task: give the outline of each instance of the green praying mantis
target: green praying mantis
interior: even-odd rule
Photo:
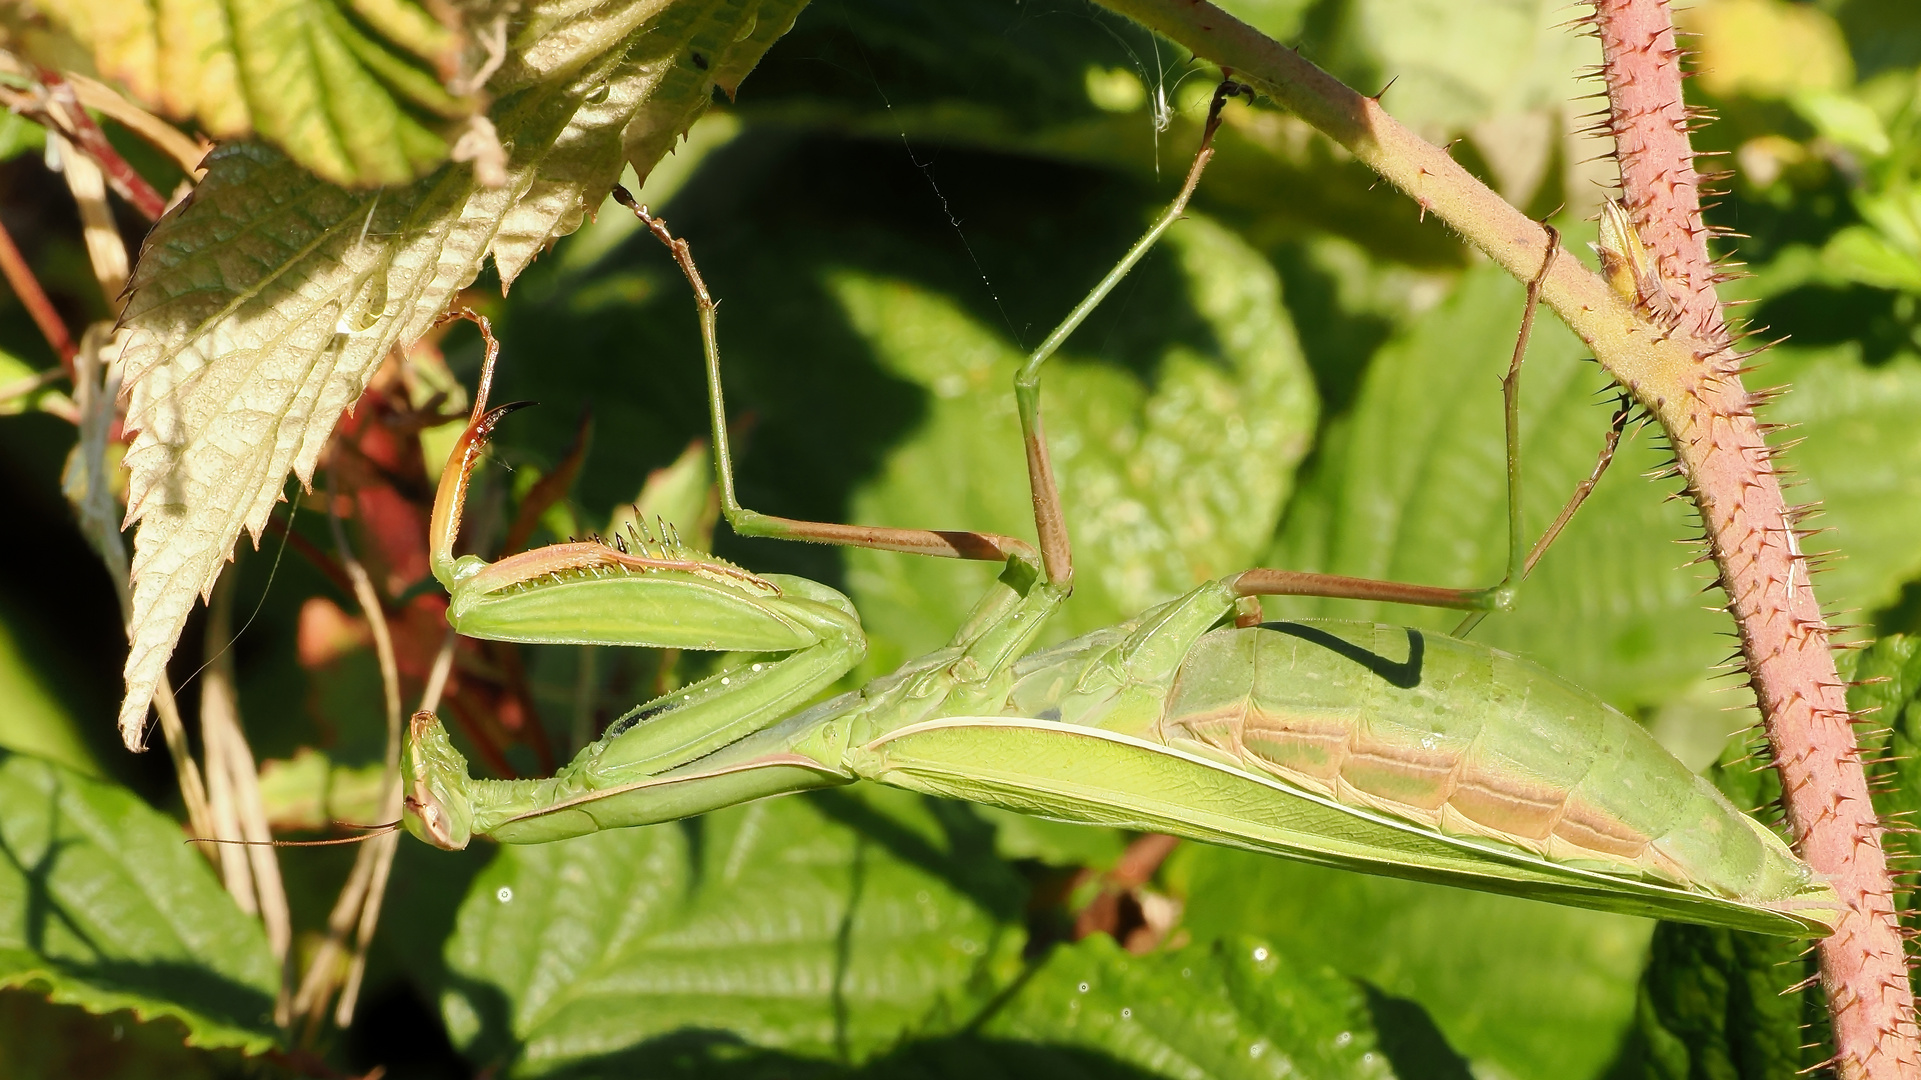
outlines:
[[[1609,910],[1795,936],[1825,935],[1839,914],[1835,894],[1768,829],[1738,810],[1621,713],[1531,662],[1465,640],[1393,626],[1332,621],[1262,622],[1259,596],[1297,594],[1376,599],[1485,612],[1506,610],[1526,570],[1518,492],[1518,373],[1541,279],[1533,283],[1506,392],[1510,557],[1507,577],[1495,587],[1469,591],[1254,568],[1201,586],[1126,623],[1030,653],[1045,619],[1072,591],[1072,556],[1040,414],[1041,367],[1183,212],[1208,163],[1223,104],[1242,88],[1223,83],[1180,195],[1029,358],[1014,381],[1039,544],[997,534],[866,527],[781,518],[742,508],[735,495],[716,332],[716,308],[685,242],[623,192],[617,196],[671,252],[697,299],[705,357],[717,485],[725,518],[738,533],[1003,563],[1005,568],[948,644],[857,690],[808,706],[864,657],[865,641],[853,604],[834,589],[794,576],[755,573],[647,530],[550,546],[491,562],[454,553],[467,484],[495,425],[519,404],[486,407],[497,347],[491,339],[471,419],[442,475],[431,521],[432,572],[450,593],[449,622],[460,634],[503,641],[637,646],[767,654],[635,708],[550,779],[476,780],[432,712],[414,716],[402,759],[406,828],[431,845],[459,850],[476,835],[529,844],[686,817],[749,800],[866,780],[1062,820],[1162,832],[1328,865]]]

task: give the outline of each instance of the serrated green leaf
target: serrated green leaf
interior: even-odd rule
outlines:
[[[1635,984],[1652,925],[1644,920],[1411,882],[1349,873],[1202,845],[1181,845],[1166,870],[1169,883],[1186,904],[1182,925],[1200,941],[1250,934],[1263,937],[1297,968],[1327,966],[1422,1006],[1452,1046],[1482,1068],[1495,1067],[1496,1075],[1569,1077],[1592,1076],[1609,1060],[1630,1020]]]
[[[1006,1006],[979,1028],[980,1035],[1036,1043],[1041,1053],[1067,1058],[1069,1047],[1091,1052],[1151,1076],[1225,1080],[1299,1076],[1371,1078],[1450,1075],[1444,1060],[1422,1062],[1406,1072],[1382,1050],[1389,1034],[1377,1030],[1369,994],[1359,985],[1327,968],[1305,963],[1260,941],[1246,938],[1143,956],[1131,956],[1106,935],[1097,935],[1055,950]],[[1025,1075],[1062,1075],[1035,1068]]]
[[[451,123],[472,114],[483,102],[477,95],[449,91],[442,78],[455,79],[466,37],[409,0],[174,0],[164,3],[117,0],[60,0],[42,7],[94,50],[96,65],[158,111],[180,121],[194,121],[216,139],[255,136],[276,145],[306,168],[335,183],[366,185],[407,183],[446,159]],[[481,50],[469,49],[476,64]]]
[[[197,594],[207,595],[243,526],[257,539],[291,469],[306,484],[341,410],[356,399],[387,350],[418,338],[491,254],[503,281],[510,283],[549,239],[571,231],[619,173],[623,153],[643,175],[710,99],[715,67],[739,61],[734,50],[766,45],[744,29],[793,7],[801,0],[685,0],[667,5],[645,1],[580,11],[557,1],[527,10],[516,41],[528,41],[493,83],[503,95],[492,116],[503,143],[512,147],[504,187],[480,187],[466,166],[451,166],[405,189],[360,194],[326,184],[264,145],[244,143],[221,148],[192,199],[161,222],[147,242],[124,318],[134,335],[123,356],[130,397],[127,426],[140,430],[125,460],[131,472],[128,521],[140,521],[134,561],[134,608],[121,731],[136,746],[148,701]]]
[[[1485,267],[1466,275],[1452,295],[1375,355],[1351,414],[1332,428],[1268,558],[1271,566],[1466,587],[1498,581],[1505,558],[1506,503],[1498,384],[1518,324],[1520,285]],[[1662,705],[1688,695],[1726,651],[1719,633],[1730,629],[1706,567],[1683,567],[1698,531],[1688,508],[1642,477],[1670,460],[1650,430],[1626,438],[1612,469],[1523,588],[1515,611],[1484,621],[1473,636],[1535,660],[1626,708]],[[1785,348],[1771,355],[1759,379],[1790,382],[1795,390],[1765,412],[1764,420],[1796,425],[1791,437],[1806,437],[1786,459],[1805,481],[1796,498],[1819,501],[1834,538],[1806,541],[1811,552],[1839,545],[1848,554],[1816,578],[1825,604],[1843,609],[1869,609],[1889,603],[1921,564],[1921,435],[1908,420],[1921,405],[1921,359],[1905,354],[1876,365],[1862,363],[1856,345],[1824,350]],[[1593,368],[1572,362],[1587,352],[1558,322],[1538,320],[1522,382],[1524,501],[1528,537],[1538,536],[1592,465],[1607,425],[1606,381]],[[1270,612],[1373,618],[1447,631],[1459,615],[1403,607],[1289,599],[1269,602]],[[1718,743],[1728,724],[1702,711]]]
[[[1315,394],[1270,266],[1234,235],[1204,218],[1194,217],[1170,230],[1162,243],[1177,265],[1202,344],[1164,343],[1150,378],[1083,359],[1120,346],[1074,339],[1042,376],[1047,430],[1076,555],[1076,596],[1055,618],[1052,633],[1061,637],[1121,621],[1206,579],[1247,568],[1270,535],[1314,426]],[[856,493],[855,520],[902,526],[943,522],[1032,536],[1032,519],[1011,386],[1021,355],[1002,334],[973,320],[950,302],[899,282],[843,273],[831,282],[849,318],[885,368],[930,392],[929,411],[919,430],[892,452],[882,476]],[[853,550],[848,555],[850,587],[872,636],[910,655],[942,645],[995,570]],[[1182,311],[1135,311],[1148,300],[1136,298],[1127,313],[1139,318],[1176,318]],[[903,658],[884,648],[869,662],[883,669]]]
[[[1921,750],[1921,637],[1896,634],[1880,640],[1859,655],[1849,694],[1849,708],[1868,722],[1862,726],[1861,749],[1868,766],[1871,785],[1879,787],[1874,801],[1884,823],[1910,820],[1921,808],[1921,763],[1916,762]],[[1888,831],[1882,838],[1891,862],[1898,867],[1910,865],[1921,852],[1921,839],[1905,829]],[[1913,889],[1897,889],[1895,900],[1909,926],[1915,923],[1916,896]],[[1778,780],[1765,795],[1778,799]]]
[[[911,1033],[952,1031],[1018,970],[1020,884],[987,850],[985,832],[964,808],[878,790],[759,802],[684,823],[607,832],[553,844],[505,848],[473,884],[445,953],[449,975],[441,1006],[455,1043],[473,1060],[507,1066],[513,1075],[618,1073],[667,1054],[676,1032],[714,1032],[727,1041],[826,1062],[866,1060]]]
[[[191,1045],[263,1051],[277,1042],[271,1017],[279,972],[259,923],[240,914],[203,859],[184,842],[179,827],[125,790],[24,755],[0,753],[0,986],[27,987],[98,1014],[126,1008],[142,1019],[170,1016],[185,1025]]]
[[[1463,277],[1452,294],[1374,355],[1351,414],[1325,437],[1317,468],[1292,506],[1266,565],[1458,587],[1493,585],[1505,568],[1507,512],[1499,377],[1505,371],[1520,317],[1522,288],[1495,268],[1485,265]],[[1486,620],[1474,638],[1527,656],[1624,707],[1663,701],[1697,683],[1725,651],[1715,633],[1729,627],[1726,615],[1704,609],[1704,571],[1680,568],[1689,552],[1673,542],[1689,536],[1687,510],[1637,474],[1660,468],[1666,460],[1648,431],[1625,439],[1612,469],[1523,588],[1515,611]],[[1543,316],[1536,325],[1521,385],[1523,493],[1527,537],[1540,535],[1579,481],[1590,473],[1607,429],[1611,399],[1600,371],[1577,361],[1588,354],[1559,322]],[[1460,622],[1459,614],[1397,606],[1288,599],[1269,601],[1269,613],[1338,615],[1398,622],[1445,632]]]
[[[1691,1080],[1698,1077],[1738,1077],[1744,1080],[1794,1080],[1827,1056],[1825,1051],[1804,1051],[1809,1026],[1823,1010],[1805,994],[1783,994],[1788,987],[1814,970],[1804,944],[1741,932],[1663,922],[1656,931],[1630,1035],[1620,1057],[1607,1074],[1608,1080]]]

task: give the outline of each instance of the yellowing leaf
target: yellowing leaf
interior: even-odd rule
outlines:
[[[253,134],[273,143],[311,171],[340,184],[406,183],[436,166],[448,155],[447,130],[482,104],[476,93],[449,91],[443,80],[457,80],[463,36],[409,0],[168,0],[60,0],[43,7],[93,49],[97,66],[155,109],[181,121],[195,120],[209,135],[228,139]]]
[[[800,0],[650,0],[587,9],[551,0],[528,8],[494,87],[502,94],[491,118],[510,153],[503,187],[479,187],[470,169],[455,164],[405,188],[357,192],[328,184],[259,142],[227,145],[211,157],[208,176],[189,201],[156,226],[137,269],[124,320],[132,334],[123,356],[132,429],[128,520],[140,522],[133,563],[134,607],[121,730],[130,747],[139,745],[146,706],[198,593],[210,591],[243,526],[257,539],[290,471],[308,484],[336,420],[361,392],[388,349],[414,341],[477,274],[488,253],[509,284],[549,240],[573,231],[618,175],[624,155],[643,176],[708,102],[718,73],[752,65],[737,50],[763,50],[772,40],[760,27],[786,25]]]
[[[1741,95],[1764,98],[1783,98],[1797,91],[1843,89],[1853,81],[1854,73],[1846,41],[1833,18],[1815,6],[1771,0],[1718,0],[1684,10],[1681,17],[1687,30],[1697,35],[1699,54],[1695,65],[1704,88],[1718,97]]]

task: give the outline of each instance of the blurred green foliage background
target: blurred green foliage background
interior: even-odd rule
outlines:
[[[1314,1075],[1577,1077],[1670,1075],[1673,1003],[1644,987],[1653,923],[1331,871],[1184,844],[1149,889],[1179,911],[1160,953],[1132,958],[1104,938],[1063,944],[1073,868],[1111,866],[1126,837],[859,790],[546,848],[442,854],[404,845],[360,1024],[327,1050],[342,1064],[427,1076],[510,1060],[521,1073],[794,1075],[859,1066],[879,1075],[1274,1075],[1283,1059]],[[716,296],[745,505],[800,518],[1028,532],[1010,381],[1014,365],[1122,252],[1180,183],[1214,73],[1083,0],[816,0],[731,102],[718,103],[641,192],[690,243]],[[1490,583],[1505,559],[1498,382],[1520,313],[1521,289],[1294,117],[1235,104],[1193,211],[1049,367],[1044,394],[1081,575],[1055,638],[1118,621],[1210,577],[1258,564],[1455,585]],[[1706,0],[1682,15],[1698,50],[1690,100],[1721,115],[1695,137],[1731,174],[1709,216],[1751,275],[1724,290],[1762,339],[1780,338],[1749,384],[1793,387],[1764,419],[1794,425],[1795,497],[1824,504],[1822,599],[1865,637],[1921,628],[1921,8],[1906,0]],[[1614,176],[1605,139],[1588,132],[1597,45],[1558,23],[1575,12],[1544,0],[1237,0],[1224,5],[1367,92],[1389,85],[1384,104],[1581,249]],[[542,401],[501,428],[498,450],[517,490],[558,463],[583,405],[593,410],[592,450],[553,532],[596,530],[703,431],[705,402],[691,298],[660,247],[615,210],[556,246],[488,309],[505,349],[497,398]],[[1613,469],[1509,614],[1484,623],[1477,638],[1532,657],[1644,720],[1682,758],[1705,769],[1752,720],[1748,696],[1724,670],[1731,633],[1674,487],[1656,430],[1634,429]],[[127,784],[163,809],[178,810],[163,757],[128,758],[111,732],[123,650],[112,593],[57,492],[72,428],[42,414],[0,419],[0,496],[10,508],[0,595],[0,744]],[[308,762],[275,790],[296,802],[331,774],[342,791],[379,762],[380,686],[368,653],[304,669],[294,643],[307,598],[352,604],[272,539],[239,566],[241,708],[259,757]],[[719,552],[757,570],[806,574],[852,595],[873,641],[862,679],[945,641],[992,569],[736,538],[721,530]],[[1591,467],[1615,401],[1576,338],[1544,317],[1524,380],[1526,516],[1537,531]],[[69,200],[18,125],[1,129],[0,210],[74,325],[102,315]],[[579,653],[530,649],[535,701],[557,744],[568,744]],[[317,928],[350,855],[328,850],[283,854],[300,926]],[[647,696],[655,661],[601,653],[595,716],[601,724]],[[1377,618],[1446,630],[1450,616],[1350,603],[1294,601],[1269,612]],[[4,992],[0,1030],[99,1023],[20,992]],[[0,348],[35,370],[53,359],[10,296],[0,300]],[[226,1056],[129,1055],[110,1075],[252,1068]],[[1787,1045],[1727,1052],[1754,1076],[1812,1062]],[[567,933],[630,928],[604,955],[562,957]],[[447,357],[471,381],[478,342],[456,330]],[[196,631],[174,667],[191,713]],[[1663,938],[1660,965],[1699,945]],[[1086,1014],[1057,1015],[1059,1002],[1090,994]],[[51,1076],[61,1063],[0,1056]],[[296,526],[326,547],[316,514]]]

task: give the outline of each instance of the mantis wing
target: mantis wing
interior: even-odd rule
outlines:
[[[1838,917],[1838,902],[1831,887],[1815,881],[1787,900],[1751,903],[1593,869],[1559,863],[1493,842],[1452,836],[1305,791],[1261,775],[1132,736],[1052,721],[1002,717],[949,717],[899,728],[850,753],[863,777],[927,793],[990,804],[1049,818],[1163,832],[1340,868],[1441,883],[1617,912],[1797,937],[1824,936]]]

